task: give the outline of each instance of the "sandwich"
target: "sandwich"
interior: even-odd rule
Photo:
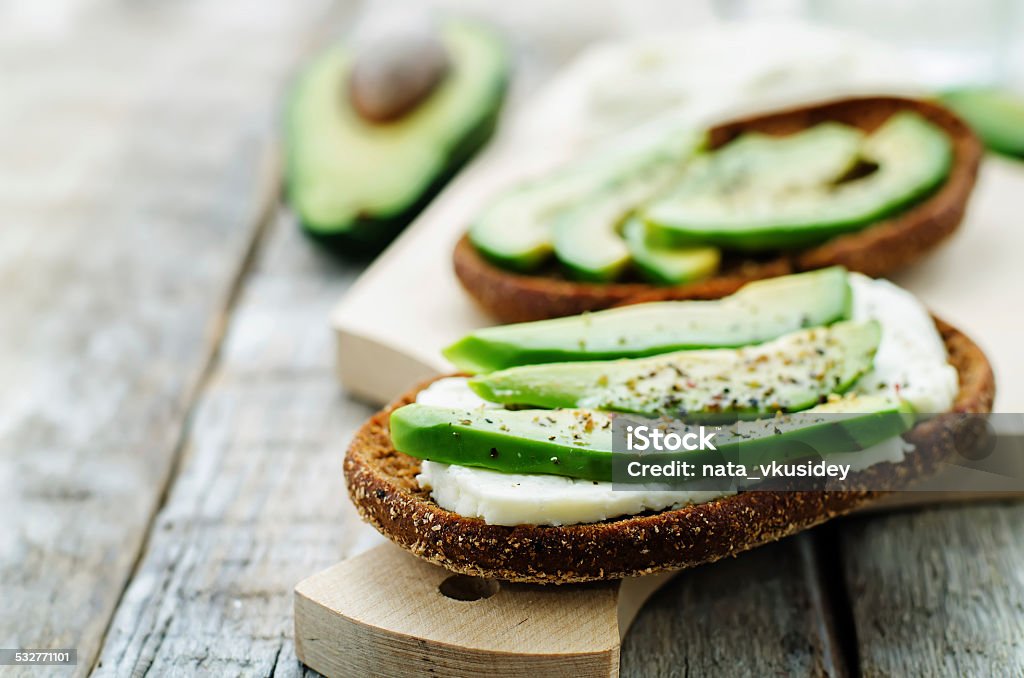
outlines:
[[[727,295],[748,281],[837,265],[872,276],[882,276],[918,259],[953,233],[963,217],[983,152],[979,141],[959,117],[937,103],[896,97],[860,97],[828,102],[730,121],[701,132],[681,127],[670,119],[658,120],[608,142],[554,170],[492,196],[453,250],[454,271],[465,289],[486,312],[503,323],[537,320],[608,308],[654,289],[671,287],[675,298],[712,299]]]
[[[644,301],[584,315],[480,329],[446,348],[445,355],[461,371],[415,387],[366,422],[352,440],[343,464],[349,494],[363,519],[412,554],[456,572],[513,581],[558,584],[611,579],[689,567],[719,559],[795,533],[851,511],[929,475],[957,454],[957,414],[990,412],[995,390],[993,374],[984,354],[964,333],[930,315],[912,294],[886,281],[834,267],[751,282],[720,299]],[[683,431],[713,428],[745,454],[798,468],[809,477],[834,466],[845,469],[842,484],[782,487],[732,478],[720,484],[665,484],[623,478],[615,436],[631,421],[667,422]],[[705,450],[688,448],[670,456],[672,464],[706,459]]]

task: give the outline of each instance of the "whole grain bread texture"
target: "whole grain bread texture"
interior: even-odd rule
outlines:
[[[952,234],[960,224],[972,192],[983,151],[981,143],[962,120],[946,108],[928,101],[896,97],[855,97],[738,119],[710,129],[709,144],[714,149],[749,131],[784,136],[832,120],[872,132],[896,112],[913,110],[945,131],[953,142],[953,161],[950,174],[942,186],[924,200],[907,209],[863,229],[833,238],[813,248],[781,252],[762,258],[725,257],[719,273],[707,279],[665,289],[642,282],[589,283],[566,279],[556,264],[534,275],[510,272],[488,261],[464,235],[457,243],[453,255],[454,270],[463,287],[489,315],[502,322],[520,322],[572,315],[609,307],[652,290],[671,289],[675,298],[711,299],[730,294],[749,281],[837,265],[875,277],[885,275],[917,260]]]
[[[421,461],[393,449],[388,424],[391,411],[414,400],[423,383],[372,417],[356,433],[343,463],[349,495],[363,518],[390,539],[417,556],[455,572],[510,581],[558,584],[613,579],[693,566],[711,562],[796,533],[856,509],[886,493],[866,490],[823,492],[789,491],[752,491],[676,509],[619,518],[598,523],[563,526],[493,525],[440,508],[416,482]],[[894,488],[931,474],[940,462],[955,454],[957,423],[963,419],[951,413],[923,422],[903,436],[916,447],[901,463],[880,463],[850,477],[851,482],[868,487],[881,476]],[[967,336],[941,321],[936,321],[961,384],[952,413],[985,413],[991,411],[995,390],[994,376],[985,355]]]

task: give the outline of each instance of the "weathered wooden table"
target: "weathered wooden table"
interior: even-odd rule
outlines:
[[[333,346],[326,319],[330,307],[358,275],[360,265],[335,263],[304,240],[279,202],[273,139],[282,92],[297,62],[344,26],[352,8],[318,1],[127,3],[97,0],[78,3],[14,3],[0,7],[0,509],[0,647],[78,647],[78,667],[53,669],[53,675],[291,675],[303,673],[291,641],[292,588],[297,581],[376,541],[374,532],[359,522],[345,495],[340,463],[347,438],[370,410],[342,393],[332,374]],[[985,503],[845,520],[723,563],[682,574],[641,613],[623,651],[624,675],[1023,675],[1024,659],[1024,505]],[[657,16],[658,4],[604,2],[570,27],[532,20],[544,3],[533,0],[493,13],[521,37],[524,92],[584,42]]]

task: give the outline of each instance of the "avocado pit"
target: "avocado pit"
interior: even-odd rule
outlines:
[[[420,105],[434,92],[450,71],[451,59],[439,37],[431,31],[406,29],[383,32],[369,40],[356,52],[347,81],[347,95],[353,108],[362,119],[375,124],[392,122],[406,116]]]

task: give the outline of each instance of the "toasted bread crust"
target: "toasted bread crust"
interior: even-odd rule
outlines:
[[[789,134],[825,121],[837,121],[869,131],[874,130],[896,111],[913,110],[943,129],[952,139],[954,155],[951,172],[943,186],[927,199],[892,217],[855,232],[839,236],[813,248],[783,253],[771,260],[742,260],[730,263],[720,274],[705,280],[669,288],[640,283],[587,283],[563,279],[549,274],[526,275],[507,271],[486,260],[465,236],[457,243],[453,256],[454,269],[463,286],[485,311],[502,322],[519,322],[571,315],[612,306],[640,294],[660,289],[672,289],[673,298],[710,299],[729,294],[751,280],[836,265],[877,277],[909,264],[950,236],[961,222],[975,181],[984,148],[964,122],[949,110],[931,102],[895,97],[867,97],[845,99],[746,118],[719,125],[710,130],[710,146],[717,147],[748,131],[780,135]]]
[[[519,582],[566,583],[618,578],[692,566],[716,560],[795,533],[852,510],[885,493],[872,491],[812,492],[748,492],[674,510],[621,518],[598,523],[557,527],[532,525],[510,526],[490,525],[477,518],[468,518],[439,507],[415,481],[421,462],[393,449],[387,425],[391,411],[414,400],[423,383],[368,420],[357,433],[348,450],[343,466],[350,495],[362,517],[392,540],[419,557],[457,572]],[[904,436],[917,447],[901,464],[881,463],[851,477],[865,487],[881,476],[895,487],[931,472],[939,461],[954,454],[953,420],[940,416],[919,425]],[[941,321],[936,321],[961,382],[953,412],[982,413],[991,411],[995,390],[994,377],[985,355],[967,336]]]

